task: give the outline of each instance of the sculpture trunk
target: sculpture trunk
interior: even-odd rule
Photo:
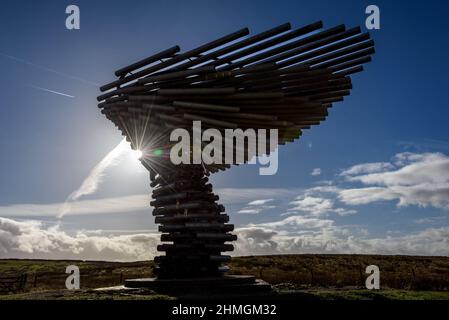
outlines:
[[[157,250],[166,254],[155,258],[157,264],[156,275],[162,279],[171,278],[214,277],[222,275],[229,269],[221,264],[230,260],[230,256],[221,253],[234,250],[232,245],[225,242],[236,240],[236,236],[229,233],[235,227],[231,224],[227,224],[229,216],[223,213],[225,208],[216,201],[220,198],[212,192],[212,187],[201,165],[178,166],[157,176],[152,176],[152,185],[157,186],[153,191],[153,200],[150,205],[154,206],[153,214],[159,227],[162,242],[170,242],[158,245]]]

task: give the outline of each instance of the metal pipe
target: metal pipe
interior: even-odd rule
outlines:
[[[122,68],[115,71],[115,75],[119,77],[124,76],[128,73],[135,70],[162,59],[170,57],[180,51],[180,47],[178,46],[174,46],[172,47],[148,57],[137,62]]]
[[[245,36],[249,34],[248,28],[244,28],[235,32],[213,41],[189,51],[183,54],[181,54],[167,61],[163,62],[159,64],[142,70],[131,75],[107,84],[99,88],[101,91],[105,91],[121,85],[130,81],[134,80],[170,66],[187,59],[198,56],[202,53],[218,47],[224,44],[235,40],[241,37]]]

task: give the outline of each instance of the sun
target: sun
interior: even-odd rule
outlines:
[[[133,157],[137,160],[140,160],[142,158],[143,154],[141,150],[132,150],[131,152]]]

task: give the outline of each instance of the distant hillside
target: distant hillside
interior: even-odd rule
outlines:
[[[380,268],[381,282],[381,287],[409,290],[428,290],[445,291],[449,290],[449,257],[396,256],[372,255],[335,255],[308,254],[304,255],[252,256],[234,258],[230,264],[231,274],[252,274],[280,288],[295,290],[300,289],[327,288],[347,288],[355,289],[364,287],[366,277],[365,270],[366,266],[374,264]],[[119,285],[123,283],[124,279],[153,276],[152,269],[154,265],[152,261],[124,263],[114,262],[74,261],[18,260],[0,260],[0,275],[27,274],[26,291],[31,291],[57,289],[64,289],[66,276],[65,271],[66,266],[73,264],[79,266],[81,274],[81,288],[92,288]]]

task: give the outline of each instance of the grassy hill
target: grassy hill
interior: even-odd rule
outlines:
[[[320,298],[331,299],[341,298],[348,299],[369,299],[382,297],[392,299],[404,298],[409,299],[422,298],[449,299],[449,257],[386,256],[382,255],[327,255],[308,254],[302,255],[254,256],[234,258],[230,264],[231,274],[252,274],[272,284],[281,294],[304,293]],[[3,294],[0,298],[28,297],[49,298],[43,292],[57,291],[59,296],[74,298],[92,298],[89,292],[69,293],[65,290],[65,267],[73,263],[80,268],[81,278],[81,288],[87,290],[93,288],[121,285],[126,278],[151,277],[154,264],[150,261],[120,263],[116,262],[53,260],[0,260],[0,275],[15,275],[27,273],[25,292],[17,295]],[[373,264],[380,267],[381,291],[376,292],[364,290],[366,276],[365,267]],[[147,293],[135,296],[127,294],[126,298],[150,298]],[[117,298],[113,295],[101,297],[96,293],[93,298]],[[153,295],[152,298],[161,298]]]

